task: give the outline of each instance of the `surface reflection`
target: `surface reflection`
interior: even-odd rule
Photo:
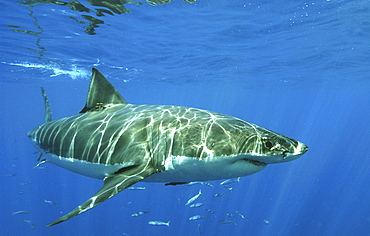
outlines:
[[[17,3],[23,5],[28,6],[31,12],[33,7],[37,5],[44,4],[49,4],[65,6],[72,10],[77,11],[83,13],[94,13],[96,16],[81,14],[81,17],[87,21],[88,25],[84,26],[85,30],[84,30],[87,34],[92,35],[96,34],[95,29],[99,27],[99,25],[104,24],[104,21],[100,18],[107,14],[112,15],[116,14],[131,13],[131,11],[124,6],[127,4],[131,4],[142,5],[143,3],[139,1],[125,0],[87,0],[92,6],[87,6],[78,1],[74,0],[67,2],[55,0],[24,0]],[[147,3],[154,6],[166,4],[175,0],[146,0]],[[70,18],[81,24],[87,23],[72,16],[67,16]],[[195,3],[196,0],[182,0],[189,3]],[[14,30],[21,33],[21,30]]]

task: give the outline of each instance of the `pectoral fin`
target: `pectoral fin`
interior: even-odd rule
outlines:
[[[121,191],[138,182],[151,175],[155,172],[154,168],[147,165],[139,165],[137,166],[131,166],[123,168],[118,171],[113,175],[105,178],[103,187],[93,196],[85,202],[70,212],[49,224],[46,226],[52,226],[60,223],[65,221],[86,211],[92,208],[106,200],[112,197]]]

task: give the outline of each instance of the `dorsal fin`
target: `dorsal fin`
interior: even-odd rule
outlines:
[[[89,88],[87,100],[84,108],[79,113],[84,113],[90,111],[108,104],[127,104],[120,94],[108,80],[96,69],[92,67],[92,75]]]
[[[46,92],[42,86],[41,88],[42,94],[43,100],[44,98],[45,114],[45,123],[51,121],[52,117],[51,119],[51,111],[49,102]]]

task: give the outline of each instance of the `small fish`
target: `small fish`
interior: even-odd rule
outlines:
[[[240,177],[236,178],[238,179],[228,179],[221,182],[220,185],[226,185],[230,184],[234,182],[240,182]]]
[[[52,201],[51,201],[44,199],[44,202],[54,206],[58,206],[58,204]]]
[[[121,209],[131,204],[133,202],[129,201],[131,202],[128,202],[121,207]]]
[[[220,197],[226,194],[226,192],[224,192],[222,193],[214,194],[213,197],[216,198]]]
[[[135,190],[144,190],[147,188],[145,187],[141,187],[137,186],[139,187],[130,187],[126,189]]]
[[[206,185],[212,187],[213,187],[213,185],[207,182],[194,181],[192,182],[172,182],[164,184],[167,186],[172,185],[172,186],[179,185],[183,185],[190,186],[198,184]]]
[[[197,208],[202,206],[206,203],[195,203],[193,204],[192,204],[188,207],[193,208]]]
[[[198,224],[198,230],[200,235],[202,235],[201,228],[200,229],[200,224]]]
[[[216,214],[216,212],[210,209],[205,209],[206,212],[210,214]]]
[[[134,213],[130,216],[135,217],[140,216],[145,214],[150,213],[150,209],[149,211],[142,211],[135,213]]]
[[[200,220],[200,219],[207,218],[207,216],[197,215],[193,215],[195,216],[189,217],[190,222],[191,221]]]
[[[149,225],[160,226],[170,226],[170,221],[166,222],[158,221],[149,221],[148,223]]]
[[[13,212],[12,215],[23,214],[28,214],[32,212],[30,211],[15,211],[17,212]]]
[[[218,221],[219,223],[226,224],[235,223],[235,220],[227,220],[226,219]]]
[[[268,220],[263,220],[264,223],[268,225],[270,225],[272,223]]]
[[[198,184],[202,184],[204,183],[197,181],[193,181],[195,182],[190,182],[185,184],[185,185],[190,186]]]
[[[233,218],[233,214],[225,212],[224,214],[229,217],[232,218]]]
[[[230,191],[232,191],[233,187],[224,187]]]
[[[201,193],[201,189],[200,189],[197,195],[196,195],[189,199],[185,205],[188,205],[193,202],[200,196],[202,192]]]
[[[15,174],[8,174],[5,176],[9,177],[13,177],[18,175],[14,173]]]
[[[24,219],[23,221],[28,223],[33,230],[35,227],[34,223],[32,221],[28,220],[26,220]]]
[[[47,160],[43,160],[41,161],[36,165],[32,168],[39,168],[39,166],[47,162],[45,161]]]
[[[206,185],[210,187],[214,187],[211,183],[207,182],[200,182],[204,185]]]
[[[236,212],[243,220],[248,221],[250,220],[246,219],[245,219],[244,215],[237,211]]]

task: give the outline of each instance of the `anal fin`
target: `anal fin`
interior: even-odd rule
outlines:
[[[90,209],[112,197],[121,191],[140,181],[149,176],[155,173],[155,169],[147,164],[145,165],[132,166],[124,168],[113,175],[105,178],[103,187],[95,194],[89,199],[79,206],[70,212],[56,220],[46,226],[52,226],[61,223]]]

